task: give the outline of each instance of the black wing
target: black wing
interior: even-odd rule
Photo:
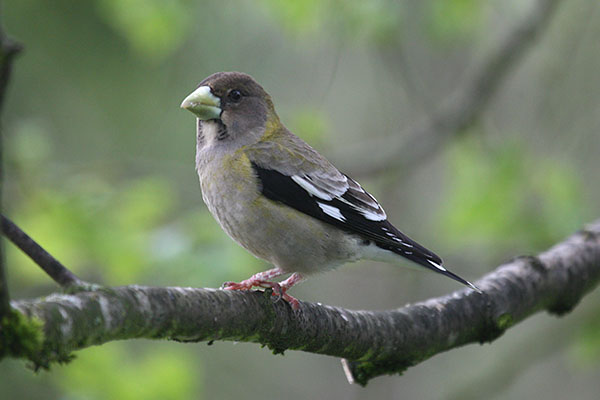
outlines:
[[[374,242],[380,248],[391,251],[429,269],[447,276],[466,285],[475,287],[470,283],[443,267],[441,258],[405,235],[392,225],[387,219],[385,213],[374,198],[357,183],[348,177],[348,189],[340,195],[336,193],[325,191],[315,183],[313,188],[313,179],[308,174],[301,177],[291,177],[274,170],[261,167],[253,162],[252,165],[261,183],[261,189],[264,196],[274,201],[280,202],[312,217]]]

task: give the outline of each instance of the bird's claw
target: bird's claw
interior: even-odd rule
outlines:
[[[225,282],[221,285],[221,290],[249,290],[256,286],[257,287],[268,288],[272,289],[272,302],[276,303],[282,300],[287,301],[295,312],[299,309],[299,301],[295,298],[286,293],[288,288],[281,285],[277,282],[254,280],[247,280],[238,283],[229,281]]]
[[[297,311],[299,308],[299,301],[295,298],[286,293],[287,289],[278,284],[272,288],[274,293],[271,295],[275,297],[271,300],[276,303],[283,299],[284,301],[288,302],[294,311]]]
[[[248,286],[245,282],[241,282],[239,283],[231,281],[229,281],[223,283],[220,288],[223,290],[248,290],[252,288],[252,286]]]
[[[254,287],[270,288],[274,290],[272,291],[277,294],[282,294],[285,292],[279,284],[278,282],[273,282],[264,280],[254,279],[249,279],[238,283],[229,281],[225,282],[221,285],[221,289],[226,290],[250,290]]]
[[[300,305],[298,300],[295,298],[291,296],[286,293],[285,293],[280,297],[282,298],[289,303],[293,311],[297,312],[300,308]]]
[[[236,283],[232,281],[227,281],[229,282],[223,282],[221,286],[220,287],[221,290],[225,290],[227,289],[234,284]]]
[[[271,288],[272,290],[272,302],[275,303],[279,302],[282,298],[284,294],[284,292],[282,288],[279,284],[280,283],[274,283]]]

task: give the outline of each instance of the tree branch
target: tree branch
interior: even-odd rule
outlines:
[[[18,247],[46,272],[49,276],[63,288],[76,287],[81,287],[88,284],[81,280],[50,254],[9,219],[1,214],[0,219],[2,233],[14,244]]]
[[[14,58],[22,49],[20,45],[6,37],[0,26],[0,111],[2,111],[7,86],[9,81],[12,68],[12,62]],[[6,279],[4,250],[2,242],[0,240],[0,330],[2,319],[10,313],[10,298]],[[2,210],[3,167],[2,125],[0,122],[0,213]]]
[[[374,149],[374,153],[364,150],[364,143],[361,144],[361,152],[368,154],[376,154],[380,156],[361,160],[360,175],[375,175],[390,169],[402,170],[428,158],[438,150],[451,138],[464,132],[478,119],[509,74],[524,57],[540,35],[549,24],[560,0],[539,0],[529,16],[511,29],[471,75],[467,82],[460,85],[462,89],[450,97],[430,118],[395,140],[385,137],[386,144],[370,142]]]
[[[464,289],[448,295],[390,311],[354,311],[333,307],[301,302],[299,311],[294,313],[286,302],[273,303],[269,292],[240,292],[186,288],[159,288],[132,286],[102,289],[70,295],[53,295],[42,299],[15,301],[11,305],[31,323],[43,329],[43,337],[36,341],[31,339],[25,352],[13,352],[14,356],[31,359],[37,366],[47,367],[51,361],[65,361],[72,351],[118,339],[147,338],[192,341],[232,340],[262,343],[277,353],[289,349],[330,355],[347,359],[346,366],[352,380],[363,385],[376,376],[401,372],[441,352],[467,344],[489,342],[500,336],[505,330],[534,313],[543,310],[559,315],[570,311],[584,295],[600,282],[600,219],[585,229],[536,257],[522,257],[501,266],[477,282],[484,294]]]

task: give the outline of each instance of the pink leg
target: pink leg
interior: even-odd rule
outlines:
[[[299,309],[299,303],[297,299],[288,294],[287,295],[287,290],[299,282],[303,279],[302,275],[298,273],[294,273],[289,277],[280,283],[280,291],[279,295],[286,301],[290,304],[293,310],[296,311]]]
[[[249,290],[254,287],[273,288],[273,296],[277,296],[281,298],[289,303],[294,311],[299,309],[299,304],[298,300],[286,293],[288,289],[303,279],[302,275],[298,273],[294,273],[289,277],[280,283],[268,281],[285,273],[284,271],[279,268],[274,268],[269,270],[255,274],[250,278],[238,283],[234,282],[226,282],[222,285],[222,289],[227,290]]]
[[[222,284],[222,289],[227,290],[249,290],[256,286],[266,288],[274,288],[274,291],[279,291],[279,283],[268,281],[285,273],[279,268],[274,268],[269,270],[255,274],[250,278],[238,283],[234,282],[226,282]]]
[[[286,290],[290,288],[304,279],[304,278],[301,274],[297,273],[293,273],[292,275],[285,280],[280,283],[281,289]]]

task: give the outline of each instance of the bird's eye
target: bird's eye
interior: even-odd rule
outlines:
[[[228,94],[228,98],[231,102],[236,103],[240,101],[242,97],[242,95],[240,91],[238,90],[231,90]]]

